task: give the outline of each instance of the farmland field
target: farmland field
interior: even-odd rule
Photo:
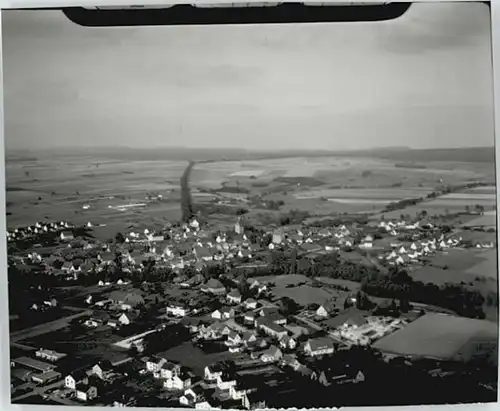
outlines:
[[[34,160],[6,161],[8,227],[14,227],[30,221],[48,219],[65,219],[80,225],[90,221],[94,224],[106,223],[108,227],[99,230],[103,235],[124,230],[131,225],[163,225],[167,222],[180,219],[179,190],[180,178],[187,165],[186,161],[146,161],[110,159],[106,155],[89,157],[76,156],[52,157],[46,155]],[[443,183],[456,184],[472,181],[485,181],[493,178],[494,169],[491,163],[427,163],[425,168],[397,168],[394,161],[374,158],[331,157],[297,157],[254,160],[206,162],[196,164],[191,175],[191,185],[194,189],[219,191],[223,186],[239,188],[249,196],[259,196],[264,200],[283,200],[282,212],[297,209],[308,211],[312,216],[337,215],[341,213],[378,213],[387,203],[410,197],[423,196]],[[467,205],[481,204],[491,210],[494,205],[494,190],[487,187],[457,196],[439,199],[407,209],[410,213],[425,209],[437,213],[462,209]],[[108,207],[146,202],[144,207],[126,209],[122,211]],[[144,198],[151,193],[162,194],[163,202],[148,201]],[[211,201],[210,193],[201,193],[206,199],[195,201]],[[399,217],[400,211],[393,214]]]
[[[409,273],[417,280],[439,284],[443,284],[447,282],[451,282],[456,283],[462,281],[466,282],[475,281],[476,277],[496,280],[497,276],[497,249],[489,249],[485,250],[472,248],[473,249],[457,249],[435,254],[431,260],[430,265],[418,269]]]
[[[480,226],[487,227],[495,227],[497,223],[497,219],[496,210],[491,210],[486,212],[482,215],[469,221],[464,225],[467,227],[476,227]]]

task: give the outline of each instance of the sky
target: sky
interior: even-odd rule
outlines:
[[[477,3],[416,3],[401,17],[391,21],[276,25],[85,28],[71,22],[59,11],[3,10],[2,18],[5,132],[7,149],[37,148],[123,146],[149,148],[169,146],[260,149],[314,149],[339,150],[391,146],[407,146],[415,148],[490,146],[494,143],[490,15],[488,6]]]

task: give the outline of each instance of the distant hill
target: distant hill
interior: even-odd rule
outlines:
[[[273,158],[282,158],[302,156],[311,157],[333,156],[348,157],[367,157],[378,158],[402,162],[421,162],[430,161],[465,162],[495,162],[495,151],[493,147],[450,148],[428,149],[413,149],[405,147],[395,147],[373,148],[362,150],[331,151],[327,150],[282,150],[278,151],[264,150],[260,151],[231,148],[224,149],[216,148],[196,148],[174,147],[149,148],[145,149],[122,147],[104,147],[102,148],[61,148],[48,150],[24,151],[18,151],[7,152],[7,161],[22,161],[21,158],[68,157],[85,157],[92,161],[112,160],[151,161],[162,160],[207,162],[229,160],[253,160]]]
[[[470,148],[450,148],[428,149],[413,149],[403,148],[399,149],[395,148],[370,150],[362,151],[357,151],[357,155],[361,154],[368,157],[374,157],[397,161],[419,162],[432,161],[455,162],[495,162],[495,147],[472,147]],[[344,152],[343,155],[353,156],[353,152]]]

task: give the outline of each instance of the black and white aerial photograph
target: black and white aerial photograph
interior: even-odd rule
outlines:
[[[398,17],[384,20],[340,22],[92,27],[76,24],[60,10],[2,10],[2,27],[5,125],[6,231],[8,270],[11,403],[71,406],[110,406],[217,409],[301,408],[481,403],[497,401],[498,351],[498,276],[495,149],[490,7],[480,2],[414,3]]]

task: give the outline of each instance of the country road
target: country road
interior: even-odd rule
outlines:
[[[91,310],[85,310],[85,311],[62,318],[46,323],[41,324],[30,328],[14,332],[10,334],[10,342],[17,342],[25,339],[32,338],[36,336],[55,331],[63,328],[67,326],[69,322],[75,319],[80,318],[84,316],[92,315],[93,311]]]
[[[35,387],[33,390],[26,393],[17,397],[11,397],[11,402],[18,401],[30,397],[34,395],[42,395],[48,390],[52,388],[58,388],[63,386],[64,384],[64,380],[60,380],[55,382],[54,383],[43,386]]]

